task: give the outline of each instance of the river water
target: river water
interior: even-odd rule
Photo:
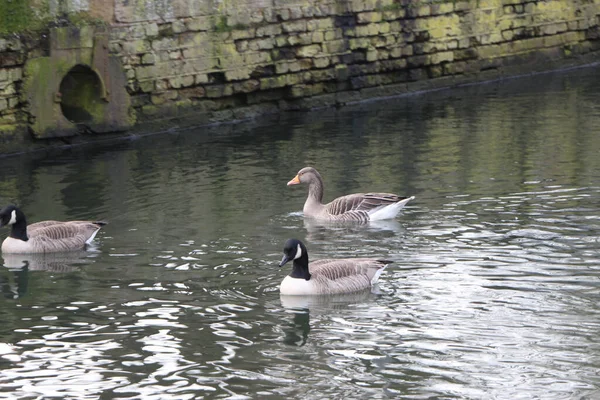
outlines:
[[[62,150],[48,155],[29,155],[0,159],[0,203],[18,203],[31,222],[47,219],[108,219],[89,251],[61,257],[4,257],[4,268],[0,269],[0,398],[155,399],[225,398],[482,399],[592,399],[600,397],[600,134],[600,82],[598,66],[361,104],[337,110],[321,110],[232,125],[140,137],[136,140]],[[292,236],[305,241],[311,258],[373,256],[394,260],[372,292],[324,298],[279,298],[278,285],[291,267],[277,268],[285,241]],[[324,175],[326,200],[358,191],[384,191],[417,197],[396,219],[364,226],[328,226],[304,219],[301,212],[307,187],[287,187],[285,183],[303,166],[313,165]]]

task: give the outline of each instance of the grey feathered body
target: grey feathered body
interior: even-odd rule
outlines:
[[[406,199],[406,197],[401,197],[394,194],[386,193],[357,193],[340,197],[335,199],[329,203],[324,205],[320,212],[311,213],[313,210],[309,208],[307,211],[309,216],[337,221],[347,221],[366,222],[370,220],[369,212],[383,207],[395,204],[402,200]]]
[[[2,249],[3,253],[44,253],[63,252],[83,249],[88,242],[92,239],[104,223],[100,222],[82,221],[70,221],[66,222],[56,221],[45,221],[36,223],[27,226],[27,233],[29,240],[25,241],[9,237],[3,242]]]
[[[309,270],[311,277],[312,284],[316,294],[333,294],[355,292],[370,288],[383,269],[390,262],[369,258],[354,258],[350,259],[325,259],[313,261],[309,263]]]
[[[414,197],[403,197],[389,193],[356,193],[339,197],[326,204],[322,203],[324,188],[323,180],[318,171],[311,167],[306,167],[299,171],[295,179],[289,182],[288,184],[308,183],[309,187],[308,195],[303,208],[304,215],[316,219],[334,221],[342,221],[367,222],[376,219],[386,219],[395,217],[400,210]]]

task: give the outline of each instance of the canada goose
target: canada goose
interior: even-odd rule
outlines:
[[[16,253],[20,254],[62,252],[82,249],[92,241],[98,231],[107,222],[75,221],[62,222],[58,221],[44,221],[32,224],[28,226],[23,212],[14,205],[9,205],[0,210],[0,226],[11,225],[11,231],[9,235],[2,243],[2,253]]]
[[[369,288],[376,283],[384,269],[391,261],[367,258],[325,259],[313,261],[309,266],[308,253],[304,244],[299,239],[288,239],[284,247],[284,255],[278,267],[281,267],[293,259],[293,268],[291,274],[285,277],[280,286],[280,293],[284,295],[317,295],[347,293],[356,292]]]
[[[327,204],[322,204],[323,194],[323,181],[318,171],[311,167],[305,167],[299,171],[297,175],[286,184],[290,186],[305,183],[309,184],[308,196],[303,208],[304,215],[310,217],[318,219],[341,221],[351,221],[364,222],[394,218],[399,212],[415,196],[407,197],[401,197],[395,194],[383,193],[362,193],[352,194],[337,198]]]

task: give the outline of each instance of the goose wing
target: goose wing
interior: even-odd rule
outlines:
[[[396,203],[406,198],[394,194],[384,193],[357,193],[336,198],[325,206],[328,213],[332,215],[340,215],[349,212],[368,212],[374,209]]]
[[[28,235],[32,238],[42,237],[48,240],[58,240],[78,237],[79,236],[83,236],[87,240],[100,229],[101,225],[96,223],[85,221],[74,221],[55,223],[50,223],[56,221],[44,221],[44,222],[28,226]],[[31,226],[34,229],[30,229]]]
[[[51,238],[45,235],[38,235],[31,237],[28,242],[32,253],[43,253],[66,252],[76,249],[84,249],[87,239],[85,235],[81,234],[78,234],[73,236],[62,238]]]
[[[370,286],[373,278],[377,275],[378,271],[385,267],[391,261],[378,260],[371,258],[348,258],[344,259],[326,259],[314,261],[310,263],[308,268],[310,273],[316,278],[324,278],[331,281],[341,280],[345,278],[355,278],[366,283],[363,289]]]
[[[95,230],[106,224],[106,222],[98,221],[99,222],[85,221],[66,221],[47,220],[27,225],[27,230],[29,235],[34,235],[36,231],[53,226],[86,226],[90,224],[95,226]]]

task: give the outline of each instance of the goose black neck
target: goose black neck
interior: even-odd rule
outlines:
[[[293,261],[293,267],[292,271],[290,275],[293,278],[299,278],[307,280],[310,280],[311,276],[309,272],[308,263],[308,258],[306,254],[303,254],[300,258]]]
[[[16,222],[11,226],[11,231],[9,236],[13,238],[25,241],[28,241],[27,229],[27,225],[26,220],[24,216],[21,216],[21,218],[18,218]]]

